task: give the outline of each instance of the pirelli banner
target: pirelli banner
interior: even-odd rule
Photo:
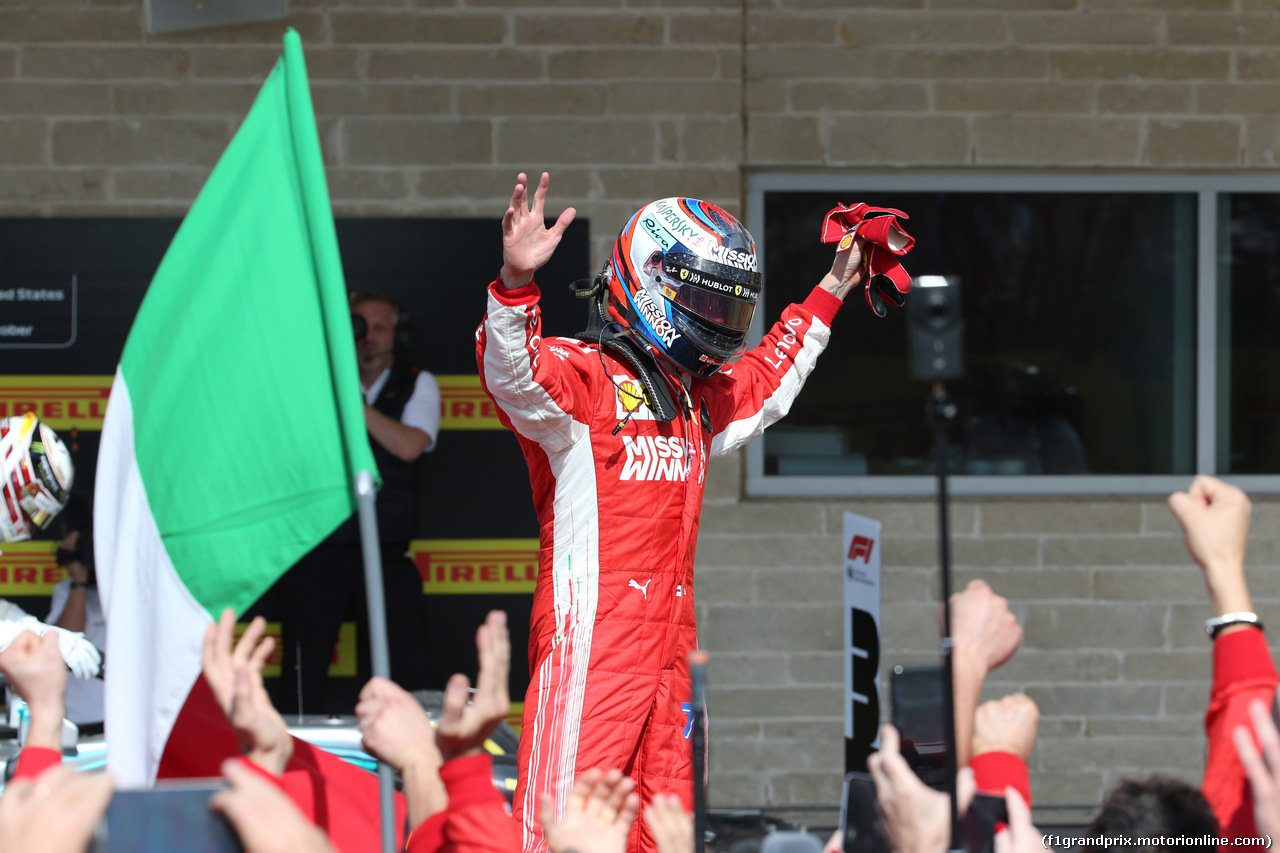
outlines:
[[[527,640],[529,595],[536,577],[536,524],[527,472],[515,437],[499,423],[497,409],[481,389],[475,362],[475,331],[486,309],[486,289],[501,265],[500,209],[489,219],[338,220],[337,229],[348,289],[384,291],[399,302],[408,316],[413,362],[436,376],[443,394],[438,449],[417,462],[416,538],[412,555],[423,577],[433,676],[441,687],[453,671],[475,672],[474,630],[491,608],[506,609],[517,650]],[[33,412],[67,439],[76,467],[76,489],[92,494],[100,432],[113,376],[131,323],[148,285],[180,222],[175,219],[4,219],[0,221],[0,418]],[[568,291],[568,283],[589,275],[588,222],[579,219],[571,225],[551,262],[538,274],[546,334],[572,335],[585,325],[586,310]],[[63,575],[53,562],[50,542],[4,547],[0,562],[0,593],[36,615],[45,616],[50,589]],[[519,697],[527,680],[525,654],[513,654],[513,693]],[[263,334],[292,322],[283,316],[263,319]],[[331,675],[348,678],[349,649]],[[253,417],[253,412],[229,411],[226,416]]]

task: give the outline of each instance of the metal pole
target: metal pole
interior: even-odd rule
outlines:
[[[943,609],[942,632],[940,647],[941,654],[944,731],[949,747],[947,751],[947,791],[950,803],[951,850],[958,850],[963,846],[959,823],[956,780],[958,770],[955,726],[954,689],[950,608],[951,584],[949,542],[949,521],[947,481],[949,464],[948,432],[957,407],[947,399],[945,383],[938,381],[933,384],[933,424],[935,435],[935,462],[938,486],[940,572]]]
[[[375,507],[376,493],[373,476],[368,470],[360,470],[356,476],[356,492],[365,574],[366,595],[369,619],[370,647],[373,675],[390,679],[390,670],[381,557]],[[379,761],[378,768],[382,853],[395,853],[395,837],[393,793],[394,789],[393,770],[387,763]]]
[[[709,655],[703,650],[694,650],[689,656],[692,687],[691,704],[693,767],[693,797],[695,830],[694,853],[704,853],[706,832],[705,763],[706,748],[705,730],[706,670]]]

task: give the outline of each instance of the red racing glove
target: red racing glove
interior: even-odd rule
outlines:
[[[897,220],[910,218],[903,212],[897,209],[870,207],[862,202],[849,205],[840,204],[827,213],[823,221],[821,243],[833,243],[857,236],[864,238],[864,262],[870,274],[866,284],[865,294],[868,305],[878,317],[887,316],[886,301],[901,309],[905,303],[905,296],[911,288],[911,279],[900,263],[899,258],[907,254],[914,245],[914,239],[903,230]]]

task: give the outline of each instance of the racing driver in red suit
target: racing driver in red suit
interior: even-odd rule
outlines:
[[[498,406],[502,422],[516,433],[528,466],[540,531],[539,567],[531,619],[529,657],[531,680],[525,699],[514,810],[527,852],[547,849],[536,816],[544,795],[560,820],[576,774],[593,767],[620,768],[634,778],[644,808],[656,793],[677,793],[690,808],[693,790],[687,653],[696,648],[693,566],[707,461],[741,447],[785,414],[829,339],[830,324],[842,301],[862,280],[862,239],[844,239],[830,271],[801,305],[790,305],[758,346],[746,351],[747,330],[762,288],[753,239],[737,219],[713,204],[689,198],[662,199],[639,210],[624,226],[600,275],[574,288],[590,300],[593,323],[576,338],[543,338],[534,272],[548,261],[576,211],[567,208],[549,229],[543,217],[549,176],[544,173],[529,205],[527,177],[520,174],[503,221],[503,267],[488,291],[487,314],[477,333],[477,358],[484,388]],[[656,849],[645,821],[636,821],[630,849]]]

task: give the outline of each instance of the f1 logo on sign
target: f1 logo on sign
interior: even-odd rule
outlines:
[[[880,649],[879,626],[881,603],[880,572],[880,555],[876,546],[881,534],[881,524],[874,520],[848,513],[844,517],[844,531],[845,675],[845,731],[846,771],[866,771],[866,759],[878,744],[879,730]]]

